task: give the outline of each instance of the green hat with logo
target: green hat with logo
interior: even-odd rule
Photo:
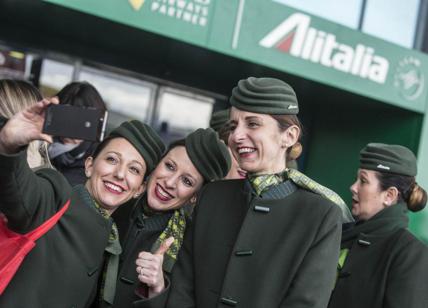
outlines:
[[[270,78],[264,77],[262,78],[251,77],[239,81],[237,86],[233,88],[230,100],[231,105],[238,109],[250,112],[275,115],[296,115],[299,111],[298,101],[295,93],[292,87],[283,81],[275,78]]]
[[[416,158],[412,151],[405,147],[400,145],[394,145],[379,143],[368,143],[360,152],[360,168],[386,173],[408,176],[416,176],[417,172],[417,163]]]
[[[144,159],[147,166],[147,173],[150,173],[156,166],[160,160],[165,149],[165,146],[158,134],[148,125],[136,120],[124,122],[118,127],[113,130],[104,141],[119,137],[123,137],[134,146]]]
[[[209,126],[213,129],[218,132],[229,120],[230,112],[230,108],[227,109],[221,110],[220,110],[213,113],[211,119],[209,123]]]
[[[178,140],[170,144],[169,149],[170,150],[176,146],[185,146],[186,151],[190,159],[200,174],[201,174],[205,181],[209,182],[222,179],[226,176],[230,169],[231,163],[231,158],[227,147],[224,142],[220,140],[217,133],[213,129],[209,128],[204,129],[200,128],[186,136],[185,139]]]

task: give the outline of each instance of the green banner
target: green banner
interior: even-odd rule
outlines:
[[[425,83],[425,74],[428,70],[428,56],[413,50],[409,50],[326,20],[298,11],[272,0],[84,0],[44,0],[54,3],[183,41],[299,76],[414,111],[424,113],[427,94]]]

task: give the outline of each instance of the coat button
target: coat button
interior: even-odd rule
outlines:
[[[125,283],[128,284],[134,284],[134,281],[125,277],[121,277],[120,280]]]
[[[340,272],[338,276],[338,278],[345,278],[350,276],[352,274],[349,272],[344,271],[346,272]]]
[[[96,268],[90,269],[87,271],[87,275],[90,277],[94,275],[98,270],[98,267],[94,267]]]
[[[253,209],[257,212],[268,213],[270,212],[270,208],[269,207],[259,206],[255,205]]]
[[[360,239],[358,240],[358,244],[360,244],[362,246],[370,246],[371,244],[370,242],[365,240]]]
[[[236,251],[235,254],[237,256],[250,256],[254,253],[253,252],[252,250],[243,250],[239,251]]]
[[[220,300],[220,302],[226,305],[231,306],[235,306],[239,303],[238,302],[230,298],[222,297]]]

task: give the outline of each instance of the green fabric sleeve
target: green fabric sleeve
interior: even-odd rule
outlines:
[[[61,174],[54,170],[50,169],[41,169],[35,173],[29,168],[26,158],[26,151],[21,151],[12,155],[0,154],[0,187],[3,187],[0,191],[0,211],[4,213],[8,219],[8,227],[19,233],[25,233],[37,227],[49,218],[70,198],[71,192],[71,188],[67,181]]]
[[[336,206],[329,209],[325,216],[310,250],[308,251],[293,280],[293,287],[289,289],[282,302],[280,307],[295,308],[318,308],[327,307],[330,296],[334,286],[336,276],[337,262],[339,256],[341,232],[341,210]]]

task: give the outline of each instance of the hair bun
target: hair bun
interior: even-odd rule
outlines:
[[[301,155],[302,151],[302,146],[300,142],[296,142],[289,150],[289,152],[287,156],[287,161],[294,160],[295,160]]]

